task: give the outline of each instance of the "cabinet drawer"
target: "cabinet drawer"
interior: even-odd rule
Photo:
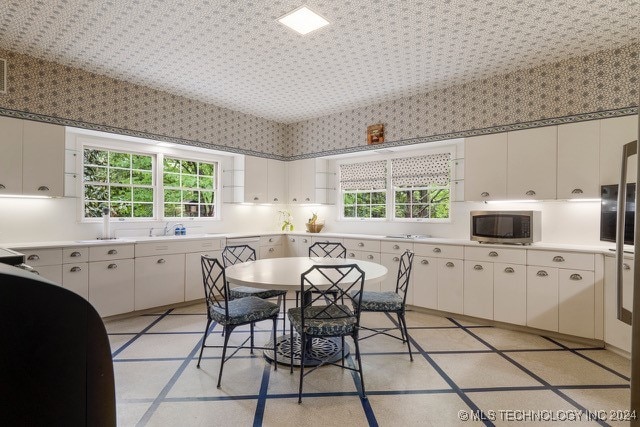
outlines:
[[[78,263],[87,262],[89,258],[89,248],[85,247],[76,247],[74,248],[63,248],[62,250],[63,264],[75,263],[73,264]]]
[[[16,251],[25,254],[25,263],[30,266],[35,267],[62,264],[62,249],[58,248],[54,249],[23,249],[17,248]]]
[[[404,241],[400,242],[396,241],[381,241],[381,252],[385,253],[389,253],[402,254],[407,250],[414,251],[414,242],[408,242]]]
[[[184,242],[185,244],[184,251],[185,253],[196,252],[201,252],[214,251],[223,249],[223,239],[215,239],[211,240],[207,239],[208,240],[196,240]]]
[[[463,258],[464,250],[463,246],[439,245],[426,244],[422,244],[416,243],[414,246],[414,251],[416,255],[424,256],[428,256],[440,258],[456,258],[461,259]]]
[[[561,252],[534,250],[527,250],[527,264],[532,265],[553,267],[567,269],[589,270],[593,272],[595,263],[595,255],[587,253]]]
[[[524,265],[526,262],[526,250],[522,249],[486,248],[488,247],[465,247],[464,252],[464,256],[465,260],[481,261],[486,262],[497,262],[515,264],[520,264]]]
[[[261,246],[260,248],[259,255],[260,259],[271,258],[277,258],[282,257],[283,253],[283,249],[282,245],[275,245],[273,246]]]
[[[347,249],[360,251],[379,252],[380,250],[380,240],[352,239],[345,239],[343,244]]]
[[[117,245],[101,246],[89,247],[89,261],[103,261],[115,259],[125,259],[134,257],[134,245],[130,244],[131,245]]]
[[[343,243],[344,239],[340,238],[330,237],[315,237],[315,236],[311,238],[311,242],[313,243],[322,242],[328,242]]]
[[[281,235],[273,235],[269,236],[261,236],[260,239],[260,246],[270,246],[281,245],[283,236]]]
[[[76,293],[88,300],[88,291],[89,269],[87,262],[81,262],[76,264],[67,264],[63,266],[62,279],[62,283],[63,287]]]

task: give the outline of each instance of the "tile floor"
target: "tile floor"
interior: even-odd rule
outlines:
[[[201,369],[195,367],[206,320],[204,303],[189,306],[106,323],[112,348],[116,385],[118,420],[120,426],[148,425],[153,426],[238,426],[427,425],[524,425],[538,419],[545,425],[628,425],[611,419],[615,413],[628,407],[630,366],[627,360],[609,351],[558,340],[414,312],[407,313],[414,352],[414,362],[410,362],[405,346],[399,341],[381,335],[361,342],[362,355],[368,400],[360,400],[356,387],[356,379],[351,372],[330,366],[323,367],[305,378],[303,402],[297,405],[298,370],[292,376],[283,364],[276,372],[258,350],[253,357],[244,349],[226,364],[221,389],[215,388],[220,359],[220,349],[205,349]],[[377,326],[391,322],[385,314],[364,313],[362,325]],[[266,342],[270,335],[270,322],[258,324],[256,344]],[[230,340],[237,344],[248,335],[246,327],[233,333]],[[212,333],[207,344],[222,343],[220,333]]]

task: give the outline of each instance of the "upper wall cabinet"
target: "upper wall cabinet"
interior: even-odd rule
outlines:
[[[268,160],[269,159],[249,156],[245,156],[244,161],[244,200],[241,202],[263,203],[267,203],[268,183]]]
[[[508,132],[507,195],[508,199],[524,199],[543,200],[556,198],[557,126],[537,128]]]
[[[465,178],[464,189],[464,199],[476,201],[497,200],[505,200],[507,192],[507,133],[501,133],[467,138],[465,142],[465,151],[464,174]]]
[[[286,177],[285,162],[250,156],[237,156],[226,162],[223,173],[224,201],[239,203],[286,203],[285,191],[286,185]]]
[[[620,175],[622,155],[622,146],[627,143],[638,139],[638,115],[627,116],[607,119],[600,121],[600,184],[604,185],[617,184],[620,179]],[[635,157],[632,157],[627,165],[627,182],[634,182],[637,170]]]
[[[4,117],[0,117],[0,173],[0,194],[33,195],[56,197],[64,197],[64,167],[65,145],[65,131],[63,126]]]
[[[313,158],[294,161],[287,163],[288,195],[288,203],[293,204],[307,204],[312,203],[325,204],[329,204],[333,203],[332,196],[335,189],[335,174],[330,171],[328,160],[319,158]]]
[[[600,121],[588,121],[561,125],[557,127],[558,133],[557,194],[558,199],[600,198],[599,181],[599,167]]]
[[[267,199],[268,203],[286,203],[286,171],[285,162],[276,160],[268,159],[267,172]]]

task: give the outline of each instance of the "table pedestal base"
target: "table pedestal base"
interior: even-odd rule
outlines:
[[[341,338],[337,337],[329,338],[312,338],[311,349],[307,344],[307,354],[305,357],[305,366],[315,366],[320,364],[322,359],[331,362],[336,362],[349,354],[350,348],[346,342],[342,351]],[[291,336],[289,334],[278,337],[276,342],[277,360],[279,364],[290,365],[291,352],[293,351],[293,362],[294,366],[301,366],[301,361],[300,354],[301,350],[300,341],[300,336],[296,335],[292,346]],[[269,341],[265,346],[264,355],[270,360],[274,360],[273,342]]]

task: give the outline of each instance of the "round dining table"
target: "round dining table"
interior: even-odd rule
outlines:
[[[244,262],[230,266],[225,269],[226,278],[231,286],[247,286],[268,289],[274,289],[292,291],[301,290],[301,275],[315,265],[335,266],[355,264],[364,271],[364,286],[365,290],[382,281],[388,273],[388,269],[384,266],[370,261],[336,258],[293,257],[270,258]],[[341,338],[312,338],[310,350],[305,359],[305,365],[313,366],[319,364],[322,359],[334,362],[349,354],[349,348],[346,343],[343,351]],[[278,363],[290,364],[291,352],[294,357],[294,365],[300,365],[300,343],[297,335],[293,340],[289,334],[277,338]],[[274,360],[273,343],[265,344],[265,355],[269,360]],[[319,275],[313,281],[321,290],[323,278]],[[350,276],[346,276],[344,281],[348,282]]]

